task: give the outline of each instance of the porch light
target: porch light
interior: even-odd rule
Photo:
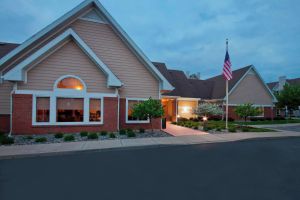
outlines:
[[[209,119],[206,117],[207,116],[203,117],[203,121],[207,121]]]
[[[188,106],[183,106],[183,110],[182,113],[189,113],[190,107]]]

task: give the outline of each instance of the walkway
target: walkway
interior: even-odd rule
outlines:
[[[164,130],[163,131],[167,132],[167,133],[176,137],[179,136],[198,135],[201,135],[208,134],[208,133],[197,130],[196,130],[189,128],[184,127],[171,124],[172,123],[167,123],[167,128]]]
[[[58,154],[65,153],[86,151],[91,150],[100,150],[121,148],[136,147],[154,146],[177,145],[186,145],[197,144],[214,143],[227,142],[238,141],[247,139],[260,138],[290,137],[300,137],[300,132],[289,132],[285,132],[257,133],[237,133],[215,134],[202,134],[185,136],[173,137],[150,138],[128,139],[102,140],[104,141],[88,141],[78,142],[62,143],[44,144],[30,145],[8,146],[0,146],[0,159],[5,159],[9,158],[29,156],[48,155]]]

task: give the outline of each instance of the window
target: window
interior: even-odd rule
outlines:
[[[257,116],[254,117],[264,117],[264,107],[257,107],[257,108],[260,112],[261,113]]]
[[[37,97],[36,100],[36,122],[49,122],[50,114],[50,98],[48,97]]]
[[[72,77],[66,77],[68,78],[64,78],[58,82],[57,87],[59,89],[71,89],[81,91],[85,88],[83,84],[78,78]]]
[[[101,99],[90,99],[89,108],[89,121],[92,122],[100,122],[101,120]]]
[[[84,99],[82,98],[57,98],[57,122],[83,122],[84,114]]]
[[[127,113],[127,118],[126,122],[129,123],[149,123],[149,119],[140,119],[132,116],[134,105],[135,105],[142,102],[142,101],[146,101],[143,99],[127,99],[126,103]]]
[[[87,88],[84,82],[78,77],[71,75],[67,75],[60,78],[55,82],[54,86],[53,91],[40,91],[33,93],[32,120],[32,124],[37,126],[58,125],[68,126],[77,125],[99,125],[103,124],[104,112],[103,107],[104,105],[103,96],[116,97],[118,96],[115,94],[87,93]]]

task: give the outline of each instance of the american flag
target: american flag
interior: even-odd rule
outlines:
[[[228,51],[228,42],[226,43],[227,45],[226,53],[223,69],[223,74],[226,80],[231,80],[233,78],[232,73],[231,66],[230,57]]]

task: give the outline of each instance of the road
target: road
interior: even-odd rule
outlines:
[[[158,147],[139,149],[126,149],[98,152],[79,153],[67,155],[23,158],[8,160],[0,160],[0,200],[17,199],[27,199],[32,200],[39,199],[48,200],[69,199],[73,200],[80,199],[98,199],[108,200],[112,199],[145,200],[173,200],[208,199],[253,200],[268,199],[273,200],[300,199],[300,138],[257,140],[229,143],[186,146]]]

